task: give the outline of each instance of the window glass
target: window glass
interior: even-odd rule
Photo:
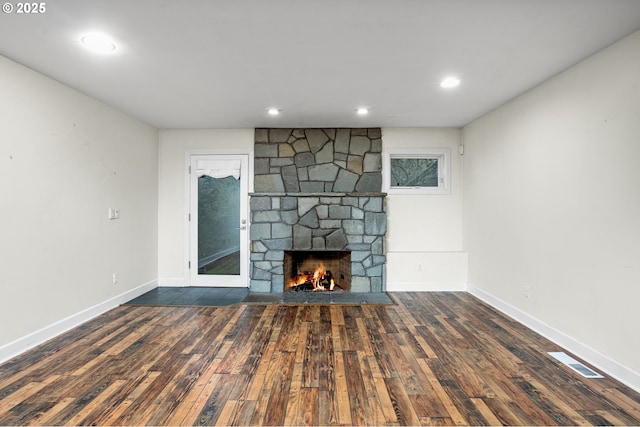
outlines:
[[[438,176],[438,168],[439,160],[436,158],[390,158],[391,187],[438,187],[439,183]]]

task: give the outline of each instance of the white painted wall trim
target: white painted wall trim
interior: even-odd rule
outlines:
[[[391,282],[387,281],[386,291],[393,292],[445,292],[466,291],[467,287],[465,283],[453,283],[431,282]]]
[[[184,277],[181,277],[177,278],[159,278],[158,281],[158,287],[185,287],[189,286],[186,281]]]
[[[640,374],[576,340],[557,330],[545,323],[502,300],[484,291],[469,284],[467,287],[468,292],[505,314],[509,316],[543,336],[564,348],[608,375],[614,378],[637,391],[640,392]]]
[[[158,286],[158,280],[153,280],[80,312],[63,319],[0,347],[0,364],[59,335],[116,307],[153,289]]]

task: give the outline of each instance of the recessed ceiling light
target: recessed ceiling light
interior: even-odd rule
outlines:
[[[281,111],[282,110],[276,107],[270,107],[268,108],[267,109],[267,113],[272,116],[276,116],[280,114]]]
[[[452,88],[456,87],[460,84],[460,80],[458,78],[454,77],[446,77],[440,84],[440,86],[444,88]]]
[[[107,54],[112,52],[116,50],[116,46],[110,37],[102,33],[88,33],[90,34],[83,35],[80,39],[83,45],[93,52],[100,54]]]
[[[369,113],[370,109],[366,107],[360,107],[356,109],[356,113],[361,116],[366,115]]]

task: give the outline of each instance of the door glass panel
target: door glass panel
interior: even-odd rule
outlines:
[[[198,275],[239,275],[241,262],[240,253],[240,230],[239,226],[240,210],[240,180],[232,176],[221,178],[214,178],[206,175],[198,177]]]

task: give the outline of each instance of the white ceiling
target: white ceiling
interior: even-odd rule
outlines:
[[[390,127],[461,127],[592,54],[640,28],[640,0],[200,0],[178,1],[140,0],[50,0],[43,14],[0,13],[0,54],[40,72],[160,128],[347,127],[377,126]],[[88,53],[79,43],[80,35],[92,29],[110,33],[120,47],[114,54],[101,56]],[[457,89],[445,90],[438,86],[441,79],[452,73],[463,81]],[[273,105],[282,109],[282,114],[275,118],[267,115],[265,109]],[[359,106],[371,107],[368,117],[357,117],[354,110]]]

